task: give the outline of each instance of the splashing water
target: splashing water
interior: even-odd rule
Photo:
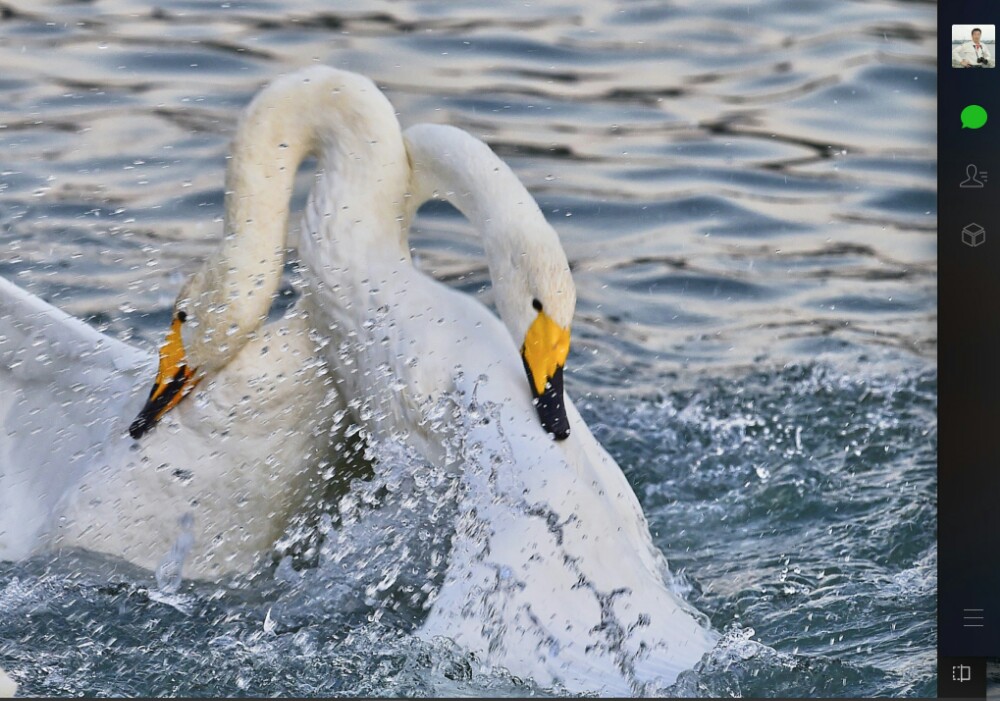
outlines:
[[[924,694],[933,689],[935,552],[933,524],[934,378],[921,370],[884,375],[845,374],[822,364],[753,372],[736,382],[708,380],[690,389],[638,400],[587,398],[580,401],[585,417],[636,483],[655,536],[675,571],[675,585],[726,634],[708,657],[669,688],[646,688],[653,695],[781,695]],[[184,582],[167,602],[143,571],[84,552],[69,561],[42,559],[0,566],[0,658],[9,669],[52,671],[21,678],[26,693],[137,693],[154,689],[165,693],[402,694],[536,694],[544,691],[494,671],[486,672],[460,650],[422,642],[412,636],[442,578],[465,489],[453,472],[423,464],[402,442],[388,440],[366,444],[375,476],[359,480],[327,510],[316,566],[303,566],[288,554],[272,566],[219,586]],[[824,419],[806,428],[792,417],[811,417],[822,406]],[[79,649],[61,644],[66,639],[86,639],[89,645]],[[769,465],[767,478],[754,468]]]

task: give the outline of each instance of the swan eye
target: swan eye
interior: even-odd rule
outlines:
[[[535,310],[539,312],[543,311],[543,306],[541,302],[536,298],[532,300],[532,305]]]
[[[182,323],[184,323],[187,319],[187,314],[185,311],[181,310],[182,311],[178,311],[176,316],[178,320]]]

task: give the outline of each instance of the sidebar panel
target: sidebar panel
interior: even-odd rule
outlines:
[[[952,24],[1000,25],[1000,3],[984,0],[966,2],[950,0],[939,3],[938,105],[939,281],[939,655],[950,658],[1000,657],[1000,143],[1000,68],[952,68]],[[979,128],[963,128],[962,109],[977,104],[986,110],[987,122]],[[940,667],[940,693],[951,695],[943,681],[951,672]]]

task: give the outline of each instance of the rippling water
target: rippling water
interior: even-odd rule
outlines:
[[[934,3],[875,0],[833,3],[818,0],[498,3],[294,2],[34,3],[0,2],[0,273],[107,332],[149,347],[159,340],[180,282],[213,247],[220,232],[225,156],[236,114],[265,80],[314,61],[367,73],[385,89],[404,123],[449,122],[485,138],[521,176],[563,238],[578,287],[579,303],[567,384],[586,419],[634,484],[660,546],[689,589],[687,596],[728,638],[670,691],[706,695],[933,695],[935,647],[936,266],[935,259]],[[189,585],[173,596],[158,592],[150,574],[83,553],[77,558],[0,565],[0,665],[34,694],[519,694],[544,692],[523,681],[479,672],[458,650],[441,658],[406,636],[421,614],[367,600],[334,572],[266,570],[230,587]],[[453,209],[430,205],[420,216],[412,241],[421,267],[471,293],[490,299],[482,252]],[[303,597],[303,578],[324,577],[319,597]],[[312,179],[303,172],[299,200]]]

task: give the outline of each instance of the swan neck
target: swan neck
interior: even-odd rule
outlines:
[[[569,266],[557,234],[547,223],[535,200],[510,168],[486,144],[460,129],[441,125],[418,125],[406,130],[405,137],[413,165],[414,209],[426,200],[436,196],[447,200],[467,217],[481,237],[486,256],[498,311],[516,343],[521,343],[535,314],[531,306],[532,297],[552,280],[568,279]],[[571,315],[576,293],[567,288],[568,307]]]
[[[315,67],[277,79],[260,92],[243,112],[237,127],[226,175],[224,239],[215,257],[207,263],[211,283],[226,297],[212,301],[225,308],[226,323],[245,333],[253,332],[265,320],[282,277],[290,204],[298,168],[305,158],[316,154],[324,177],[317,181],[317,188],[345,182],[371,183],[376,181],[364,164],[406,159],[400,131],[390,104],[374,84],[362,76],[325,67]],[[366,189],[377,191],[383,184],[379,181]],[[405,190],[405,170],[398,191]],[[320,198],[331,197],[328,193],[317,193]]]
[[[290,205],[296,173],[301,162],[314,150],[315,136],[309,125],[297,120],[285,120],[285,105],[273,106],[255,100],[240,120],[227,168],[223,241],[217,262],[224,276],[233,278],[230,283],[235,294],[232,299],[246,300],[250,317],[261,319],[266,316],[281,279]],[[249,281],[252,289],[244,289]]]

